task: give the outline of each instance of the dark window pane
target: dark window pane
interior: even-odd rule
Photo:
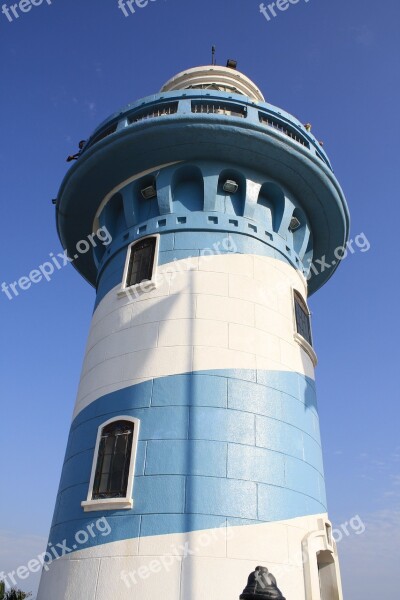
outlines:
[[[92,497],[94,499],[122,497],[126,496],[132,448],[134,425],[128,421],[116,421],[102,429],[101,440],[99,446]]]
[[[311,329],[310,318],[307,308],[304,301],[299,295],[295,294],[295,311],[297,332],[311,345],[312,345]]]
[[[127,278],[126,286],[128,287],[143,282],[141,281],[151,280],[153,269],[156,242],[156,238],[148,238],[135,244],[131,247]]]
[[[105,446],[105,439],[101,438],[99,446],[98,457],[96,468],[94,483],[94,488],[92,489],[98,489],[100,485],[101,474],[103,469],[104,452]]]

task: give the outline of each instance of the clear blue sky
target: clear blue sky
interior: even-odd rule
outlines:
[[[330,515],[337,527],[358,514],[368,527],[363,535],[353,534],[339,543],[346,600],[369,600],[398,597],[398,568],[394,561],[400,542],[400,461],[398,368],[399,320],[394,307],[399,305],[399,281],[397,231],[399,220],[399,32],[400,6],[397,0],[374,1],[370,0],[302,0],[268,22],[260,13],[258,0],[155,0],[126,19],[114,0],[52,0],[9,22],[0,12],[1,132],[0,163],[1,281],[13,282],[45,261],[50,253],[62,252],[55,230],[53,198],[67,169],[65,158],[106,116],[128,102],[157,91],[168,78],[187,67],[209,63],[211,44],[217,45],[217,62],[236,57],[240,69],[256,82],[270,102],[313,124],[313,132],[323,141],[348,200],[352,218],[352,238],[364,231],[372,247],[348,257],[330,282],[312,298],[314,340],[319,359],[317,378]],[[0,293],[1,335],[1,399],[0,570],[8,571],[27,562],[43,549],[50,524],[95,293],[70,266],[56,273],[50,283],[41,282],[11,301]],[[35,589],[37,577],[30,576],[24,589]],[[373,571],[383,579],[370,578]]]

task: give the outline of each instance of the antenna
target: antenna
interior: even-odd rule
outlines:
[[[216,48],[213,44],[212,49],[212,65],[215,66],[216,62],[215,56],[216,50]]]

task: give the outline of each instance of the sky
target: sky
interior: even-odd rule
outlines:
[[[345,600],[371,600],[398,597],[398,569],[395,559],[400,543],[400,463],[398,359],[399,321],[395,314],[399,292],[398,245],[393,231],[400,217],[399,204],[400,75],[398,66],[400,5],[397,0],[301,0],[267,20],[259,11],[259,0],[153,0],[126,18],[115,0],[48,0],[10,18],[0,11],[0,99],[1,129],[0,154],[0,282],[14,282],[47,260],[50,253],[62,252],[55,228],[53,200],[68,166],[65,160],[102,120],[125,104],[158,91],[162,84],[181,70],[210,62],[212,44],[217,47],[217,63],[225,65],[227,58],[237,59],[239,69],[256,82],[269,102],[312,124],[314,134],[322,141],[347,198],[351,214],[351,239],[364,234],[370,249],[349,254],[331,280],[310,299],[315,347],[320,361],[316,372],[329,510],[338,540]],[[10,572],[45,549],[94,301],[94,291],[70,265],[10,300],[0,292],[1,345],[0,514],[0,571]],[[35,592],[39,575],[31,575],[20,587]]]

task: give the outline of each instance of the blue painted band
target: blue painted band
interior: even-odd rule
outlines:
[[[228,370],[194,373],[160,378],[123,389],[99,398],[79,413],[72,424],[50,537],[51,543],[56,544],[64,539],[71,541],[76,533],[103,516],[113,525],[108,537],[98,536],[87,540],[87,545],[99,544],[141,536],[156,535],[212,528],[218,523],[238,524],[281,520],[325,512],[326,506],[322,460],[314,383],[303,375],[291,372],[252,372]],[[87,497],[94,448],[98,427],[107,420],[117,415],[130,415],[140,419],[141,426],[135,470],[134,507],[130,510],[84,513],[80,503]]]

